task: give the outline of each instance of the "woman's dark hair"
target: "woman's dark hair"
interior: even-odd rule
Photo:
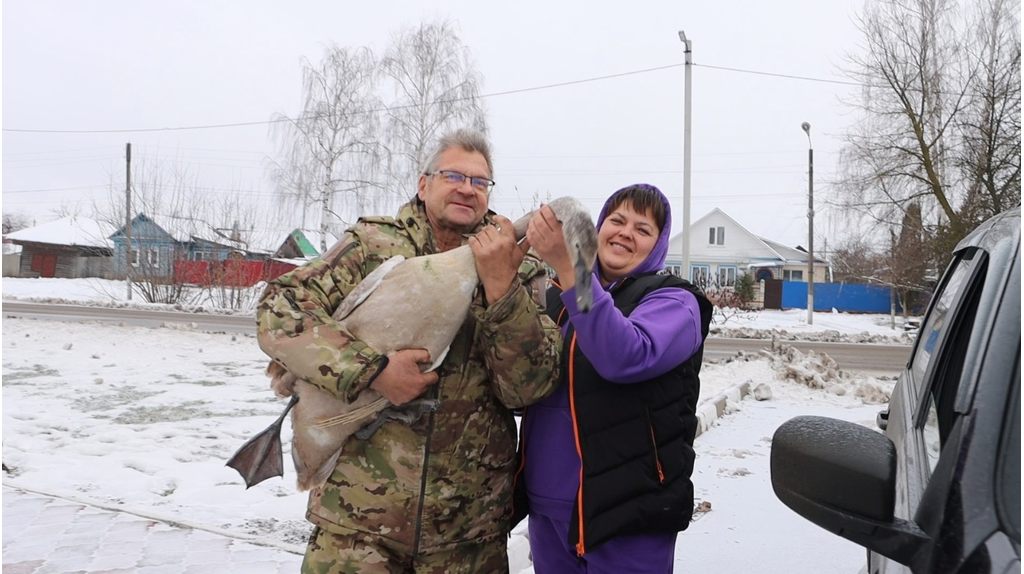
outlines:
[[[665,207],[662,200],[662,194],[658,189],[647,184],[636,184],[621,189],[615,192],[606,204],[605,217],[625,202],[629,202],[634,210],[639,213],[650,213],[658,227],[659,233],[663,231],[666,217]]]

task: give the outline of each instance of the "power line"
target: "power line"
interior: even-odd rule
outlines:
[[[24,190],[10,190],[4,189],[2,194],[14,194],[35,193],[42,192],[65,191],[77,190],[100,189],[108,186],[103,185],[93,185],[89,186],[79,186],[59,188],[38,189]]]
[[[292,118],[284,117],[276,119],[260,121],[154,128],[82,130],[5,128],[1,131],[21,133],[44,133],[85,134],[108,133],[134,133],[212,129],[218,129],[267,125],[292,121]],[[679,63],[613,74],[510,90],[480,95],[481,99],[524,93],[595,82],[618,78],[655,72],[673,68],[682,67],[686,64]],[[852,83],[799,76],[779,74],[707,65],[705,67],[741,73],[747,73],[808,81],[856,85]],[[419,105],[406,105],[382,109],[372,109],[360,113],[372,113],[394,109],[417,107]],[[453,102],[472,98],[464,97],[444,101]]]
[[[712,69],[766,76],[807,81],[845,85],[861,87],[865,85],[863,84],[856,82],[816,78],[784,74],[734,68],[695,63],[692,65]]]

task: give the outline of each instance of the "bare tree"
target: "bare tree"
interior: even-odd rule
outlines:
[[[840,282],[884,285],[891,288],[906,315],[912,310],[922,294],[930,291],[929,277],[934,277],[934,271],[928,258],[921,255],[929,251],[931,239],[924,228],[920,207],[915,204],[909,204],[900,227],[889,229],[889,245],[878,247],[862,238],[846,239],[833,253],[832,260],[835,279]]]
[[[858,22],[866,43],[862,52],[850,57],[849,74],[865,87],[858,99],[850,104],[860,112],[858,121],[846,135],[837,184],[841,206],[860,214],[883,229],[897,229],[912,204],[918,206],[926,229],[932,230],[935,265],[942,266],[953,245],[983,219],[1020,202],[1020,55],[1019,0],[983,0],[973,4],[976,13],[967,13],[956,0],[869,0]]]
[[[155,235],[146,236],[146,229],[133,228],[132,240],[131,271],[133,292],[149,302],[172,304],[212,304],[219,307],[242,308],[249,305],[257,288],[243,286],[234,281],[224,281],[223,272],[210,284],[190,285],[189,278],[177,273],[176,266],[189,258],[190,244],[198,238],[229,246],[240,254],[251,250],[254,245],[268,246],[274,239],[259,235],[259,231],[268,229],[269,216],[259,202],[240,189],[224,192],[204,187],[195,171],[175,162],[153,162],[141,154],[133,164],[132,217],[145,214],[178,242],[168,244]],[[125,224],[125,184],[121,172],[109,176],[108,202],[93,205],[94,218],[121,229]],[[123,252],[117,265],[122,273],[126,270]],[[222,271],[225,267],[223,261],[210,261],[211,265]]]
[[[886,266],[883,255],[872,245],[860,236],[844,239],[833,252],[831,259],[833,266],[834,281],[845,283],[884,283],[882,275]]]
[[[319,63],[315,65],[305,59],[303,74],[303,106],[299,115],[293,118],[277,113],[271,133],[278,143],[280,155],[271,168],[279,192],[293,204],[304,208],[318,204],[320,213],[321,250],[326,250],[325,237],[328,231],[336,232],[366,210],[390,207],[391,201],[384,193],[375,172],[379,169],[381,155],[379,147],[381,102],[376,93],[377,61],[369,48],[345,48],[330,46]]]
[[[456,24],[448,20],[441,20],[403,29],[393,35],[392,42],[381,60],[388,96],[386,125],[384,142],[389,152],[389,176],[391,188],[406,193],[413,189],[429,148],[440,135],[456,128],[470,127],[486,132],[486,115],[480,96],[482,77],[475,67],[468,48],[461,42]]]
[[[28,215],[22,212],[6,212],[2,214],[2,233],[5,235],[21,229],[27,228],[32,225],[32,218]]]
[[[991,215],[1003,211],[1020,203],[1021,122],[1020,117],[1021,95],[1020,4],[1009,0],[988,0],[977,4],[972,15],[974,40],[967,48],[974,51],[970,60],[975,67],[969,71],[968,90],[973,96],[966,103],[967,112],[957,119],[957,127],[963,142],[963,152],[956,159],[958,169],[965,175],[966,195],[961,216],[973,227]]]
[[[920,299],[920,295],[932,290],[926,282],[930,268],[930,261],[920,255],[927,251],[930,243],[924,229],[920,207],[916,204],[909,204],[898,234],[892,233],[886,268],[883,277],[894,291],[906,317]]]

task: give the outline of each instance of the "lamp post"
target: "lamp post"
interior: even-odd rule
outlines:
[[[801,127],[807,135],[808,141],[808,283],[807,306],[807,321],[808,325],[813,325],[813,316],[814,304],[813,300],[814,284],[814,254],[813,223],[814,219],[813,196],[813,147],[811,143],[810,131],[811,125],[807,122],[802,122]]]
[[[691,151],[691,84],[692,62],[692,42],[686,38],[685,32],[681,30],[678,33],[680,41],[684,43],[685,65],[685,76],[684,93],[685,97],[684,110],[684,124],[683,187],[683,199],[681,245],[682,249],[680,274],[684,278],[690,280],[689,258],[690,238],[690,183],[691,167],[690,163]]]

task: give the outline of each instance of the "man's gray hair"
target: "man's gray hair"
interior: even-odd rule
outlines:
[[[449,149],[458,147],[468,152],[478,152],[484,157],[489,173],[487,177],[494,179],[494,174],[491,155],[491,146],[485,134],[476,130],[464,128],[447,134],[441,137],[434,149],[427,158],[421,170],[422,175],[437,171],[443,153]],[[481,175],[479,174],[467,174],[471,175]]]

